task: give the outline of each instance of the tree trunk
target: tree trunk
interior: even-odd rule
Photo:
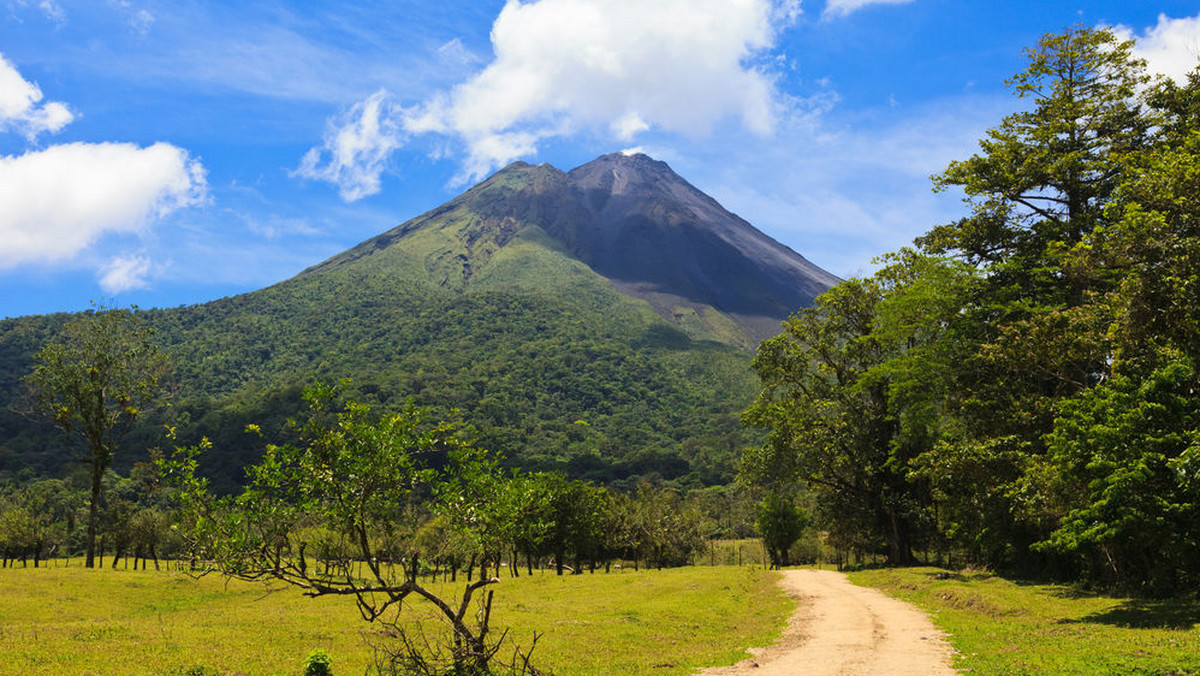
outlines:
[[[91,486],[86,539],[86,557],[85,568],[95,568],[95,549],[99,515],[99,500],[102,487],[103,472],[98,470],[97,464],[94,460],[92,469]]]

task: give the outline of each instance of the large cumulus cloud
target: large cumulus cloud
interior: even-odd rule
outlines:
[[[799,2],[760,0],[573,0],[509,1],[494,22],[490,37],[495,58],[471,78],[418,104],[401,107],[380,91],[332,121],[323,145],[308,153],[297,174],[337,184],[346,200],[376,193],[387,155],[414,135],[432,133],[447,137],[462,155],[464,180],[475,178],[514,159],[535,154],[540,143],[558,136],[590,132],[626,142],[651,129],[701,138],[722,120],[736,120],[754,134],[767,135],[774,129],[781,101],[769,71],[760,65],[780,30],[799,13]]]

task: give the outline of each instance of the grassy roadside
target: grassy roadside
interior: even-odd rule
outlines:
[[[378,631],[360,619],[352,601],[344,598],[309,599],[290,589],[266,595],[262,585],[229,582],[214,576],[198,580],[166,572],[53,568],[0,569],[0,674],[188,674],[203,666],[208,674],[300,674],[304,655],[318,647],[332,655],[336,674],[362,674],[372,655],[365,641]],[[775,585],[775,576],[759,569],[719,566],[559,577],[549,573],[504,580],[496,588],[493,627],[509,626],[511,637],[526,645],[534,631],[544,634],[535,649],[535,664],[562,676],[581,676],[620,673],[687,674],[702,666],[731,663],[745,656],[744,647],[767,644],[777,636],[792,606]]]
[[[983,573],[952,574],[946,579],[938,579],[938,568],[864,570],[849,574],[854,583],[875,588],[910,602],[929,612],[937,626],[949,633],[958,652],[955,665],[962,673],[996,675],[1025,674],[1120,674],[1163,675],[1200,674],[1200,603],[1194,600],[1142,601],[1086,593],[1068,586],[1019,583]]]

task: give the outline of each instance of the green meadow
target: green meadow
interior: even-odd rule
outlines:
[[[1158,601],[1139,600],[1089,593],[1072,586],[1026,583],[982,573],[948,574],[936,568],[869,569],[849,574],[852,581],[860,585],[878,588],[893,596],[913,603],[930,613],[936,625],[951,635],[951,642],[958,651],[955,665],[962,673],[996,675],[1038,674],[1117,675],[1131,674],[1169,676],[1200,673],[1200,604],[1193,598]]]
[[[0,569],[0,674],[139,674],[174,676],[301,674],[305,655],[318,647],[333,657],[335,674],[363,674],[373,662],[373,646],[395,645],[382,626],[364,622],[349,598],[306,598],[297,590],[229,580],[213,575],[197,579],[181,573],[62,567]],[[697,566],[663,570],[624,571],[559,577],[550,572],[505,579],[494,588],[493,626],[527,648],[536,632],[540,636],[533,654],[536,666],[562,676],[614,674],[690,675],[701,667],[732,663],[746,656],[745,648],[773,642],[794,604],[775,587],[775,575],[751,566]],[[1200,604],[1191,599],[1148,601],[1093,594],[1071,586],[1023,583],[983,573],[948,574],[936,568],[869,569],[849,574],[856,584],[878,588],[927,610],[958,651],[955,665],[963,674],[1133,674],[1170,676],[1200,673]],[[441,626],[418,604],[405,609],[406,622],[420,618],[427,634],[435,635]]]
[[[269,592],[262,584],[228,581],[215,575],[196,579],[181,573],[82,568],[81,566],[0,569],[0,674],[161,674],[165,675],[258,674],[302,674],[304,656],[317,647],[332,655],[335,674],[363,674],[373,660],[371,644],[389,644],[380,626],[363,622],[350,598],[307,598],[291,587]],[[561,676],[622,673],[689,674],[704,666],[732,663],[746,656],[744,648],[770,643],[778,634],[793,604],[777,590],[774,575],[753,567],[717,566],[588,574],[559,577],[550,572],[504,579],[495,589],[492,625],[527,647],[535,632],[541,635],[533,654],[534,664]],[[410,620],[423,614],[419,604],[404,611]],[[435,620],[423,623],[430,632],[439,629]]]

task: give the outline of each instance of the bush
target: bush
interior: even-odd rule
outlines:
[[[311,651],[305,659],[304,668],[304,676],[332,676],[332,659],[326,652],[319,648]]]

